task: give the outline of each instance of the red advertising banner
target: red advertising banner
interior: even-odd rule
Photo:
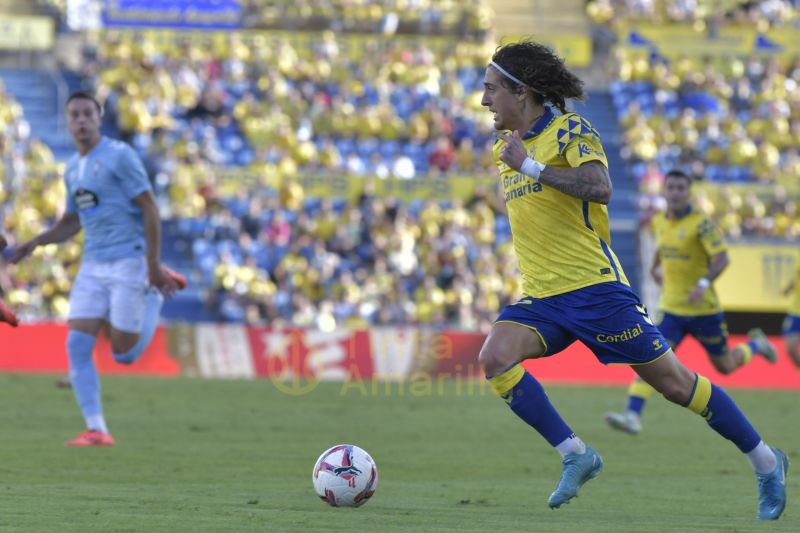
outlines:
[[[344,330],[325,332],[295,328],[277,329],[251,327],[247,329],[256,377],[284,380],[302,380],[341,381],[349,379],[371,379],[374,373],[373,358],[368,331]]]
[[[68,368],[66,349],[67,327],[63,324],[42,323],[38,324],[24,325],[14,329],[0,325],[0,371],[16,372],[66,373]],[[159,328],[153,340],[140,359],[133,365],[121,365],[113,360],[110,343],[103,335],[99,336],[95,351],[95,358],[99,372],[106,374],[143,374],[167,376],[181,376],[181,368],[177,361],[168,354],[166,343],[166,334],[163,328]]]
[[[439,331],[407,327],[325,332],[295,328],[267,328],[225,324],[182,324],[160,329],[140,360],[132,366],[120,365],[113,360],[108,340],[100,335],[95,353],[99,371],[104,374],[133,374],[236,378],[266,378],[293,395],[321,381],[345,381],[366,380],[397,381],[426,375],[436,379],[459,378],[483,378],[478,362],[478,355],[485,337],[478,333],[449,330]],[[67,329],[63,324],[27,324],[15,329],[0,324],[0,372],[36,372],[63,373],[67,371],[66,339]],[[721,386],[734,387],[800,390],[800,374],[787,355],[782,338],[772,337],[780,357],[774,366],[759,356],[727,377],[717,373],[700,345],[689,338],[677,350],[678,356],[690,369],[708,377]],[[626,366],[602,366],[587,348],[576,343],[555,356],[524,362],[524,366],[542,382],[563,384],[626,385],[635,374]],[[743,336],[732,336],[731,345],[744,341]]]

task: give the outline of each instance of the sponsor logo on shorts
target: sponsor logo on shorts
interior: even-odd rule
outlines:
[[[643,334],[643,329],[641,324],[638,324],[632,328],[629,328],[620,333],[611,335],[601,334],[596,334],[596,340],[601,343],[608,343],[627,342]]]
[[[663,349],[663,344],[660,339],[654,339],[652,342],[653,346],[656,351]]]

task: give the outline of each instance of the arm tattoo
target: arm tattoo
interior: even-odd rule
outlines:
[[[729,260],[727,252],[720,252],[711,257],[708,273],[704,276],[711,281],[715,280],[729,264]]]
[[[543,183],[571,196],[586,201],[604,204],[608,204],[611,197],[612,187],[608,171],[602,163],[596,161],[592,161],[575,168],[559,168],[547,165],[538,178]]]

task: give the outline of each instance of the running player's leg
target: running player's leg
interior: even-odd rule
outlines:
[[[605,419],[611,428],[635,435],[642,430],[641,418],[644,408],[654,390],[650,385],[637,376],[630,384],[628,390],[628,404],[625,413],[610,412],[605,415]],[[681,343],[686,334],[685,319],[670,313],[662,313],[658,328],[673,349]]]
[[[704,417],[712,429],[735,444],[747,457],[754,469],[759,482],[759,519],[776,519],[782,514],[786,502],[785,478],[788,467],[788,460],[782,451],[767,446],[734,401],[720,388],[714,385],[706,378],[690,371],[679,360],[671,350],[667,354],[650,363],[633,366],[637,373],[670,401],[684,407]]]
[[[576,439],[572,438],[573,432],[553,407],[540,383],[529,373],[524,370],[520,363],[523,359],[539,357],[544,354],[544,345],[537,332],[520,324],[508,322],[496,322],[489,334],[480,352],[479,361],[492,387],[499,396],[504,399],[514,413],[535,429],[563,455],[575,451],[584,451],[583,445]]]
[[[148,288],[143,296],[140,305],[138,300],[133,299],[125,302],[123,306],[130,310],[130,318],[136,313],[141,317],[140,333],[129,332],[122,329],[134,327],[124,321],[121,324],[118,320],[116,325],[112,325],[111,336],[113,357],[119,364],[133,364],[139,359],[154,336],[159,322],[161,308],[163,304],[163,297],[157,289]],[[141,307],[141,312],[137,311]],[[115,316],[120,317],[119,313]]]
[[[97,336],[101,330],[108,312],[109,295],[102,282],[102,265],[84,262],[81,267],[72,287],[70,295],[70,314],[68,320],[69,330],[67,338],[67,346],[70,380],[74,394],[85,420],[88,432],[80,433],[76,439],[66,444],[72,445],[93,445],[92,437],[97,435],[108,435],[108,429],[104,416],[101,400],[101,388],[93,356]]]
[[[70,379],[76,400],[84,417],[88,431],[108,434],[108,428],[104,417],[101,400],[101,389],[98,375],[93,358],[93,352],[98,334],[102,327],[102,319],[70,319],[69,324],[69,330],[67,338],[67,347]],[[76,441],[82,439],[83,433],[78,436]],[[66,444],[75,443],[71,441]]]
[[[159,322],[161,308],[164,300],[162,294],[154,287],[147,287],[146,276],[146,265],[142,257],[119,261],[114,268],[114,279],[110,289],[111,293],[110,315],[111,329],[111,340],[113,356],[116,361],[123,364],[132,364],[138,360],[152,340]]]
[[[564,421],[551,403],[541,384],[521,366],[520,361],[527,358],[535,358],[559,351],[572,342],[573,338],[569,338],[553,324],[543,324],[538,327],[545,330],[544,337],[538,328],[528,323],[537,317],[528,311],[534,300],[524,299],[520,303],[506,308],[495,323],[482,348],[479,357],[480,363],[492,387],[499,396],[505,400],[514,413],[543,436],[562,455],[562,475],[558,485],[548,501],[549,507],[556,508],[576,496],[582,484],[599,474],[603,464],[601,457],[591,447],[584,444]]]
[[[759,519],[775,519],[781,514],[785,505],[785,477],[788,461],[781,451],[765,445],[758,434],[735,403],[722,389],[711,384],[709,380],[690,371],[680,362],[662,334],[654,325],[636,296],[630,289],[619,284],[608,283],[576,291],[581,293],[585,300],[598,301],[602,312],[572,313],[571,329],[582,342],[591,348],[603,363],[629,363],[640,377],[669,400],[683,406],[704,417],[712,428],[724,437],[734,442],[753,464],[759,483]]]
[[[784,321],[782,332],[787,352],[798,369],[800,369],[800,316],[791,314],[789,314]]]
[[[784,336],[784,339],[787,352],[790,356],[796,367],[800,368],[800,333],[793,333]]]
[[[644,406],[654,391],[652,387],[637,376],[630,383],[628,389],[628,397],[627,408],[625,412],[607,412],[605,416],[605,420],[611,428],[633,435],[639,434],[642,429],[641,417]]]
[[[710,357],[712,362],[717,370],[724,374],[729,374],[738,368],[747,364],[751,361],[754,355],[760,355],[771,363],[775,363],[777,359],[777,351],[767,338],[763,331],[757,328],[751,329],[749,333],[749,341],[739,344],[730,349],[728,347],[728,330],[723,312],[716,315],[697,317],[692,333],[703,345]],[[725,342],[720,341],[721,337]]]
[[[698,341],[703,347],[712,364],[718,372],[724,375],[730,374],[738,368],[748,363],[755,352],[752,346],[747,343],[740,344],[729,350],[728,345],[728,328],[722,312],[712,315],[695,316],[688,325],[688,330]]]

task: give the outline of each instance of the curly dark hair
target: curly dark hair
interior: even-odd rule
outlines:
[[[536,102],[541,105],[549,101],[559,109],[562,113],[566,113],[566,99],[571,98],[583,101],[585,95],[582,81],[567,69],[563,61],[547,46],[528,40],[518,42],[498,47],[491,59],[515,77],[522,81],[533,91]],[[516,92],[521,90],[521,86],[505,76],[502,83],[510,90]]]

